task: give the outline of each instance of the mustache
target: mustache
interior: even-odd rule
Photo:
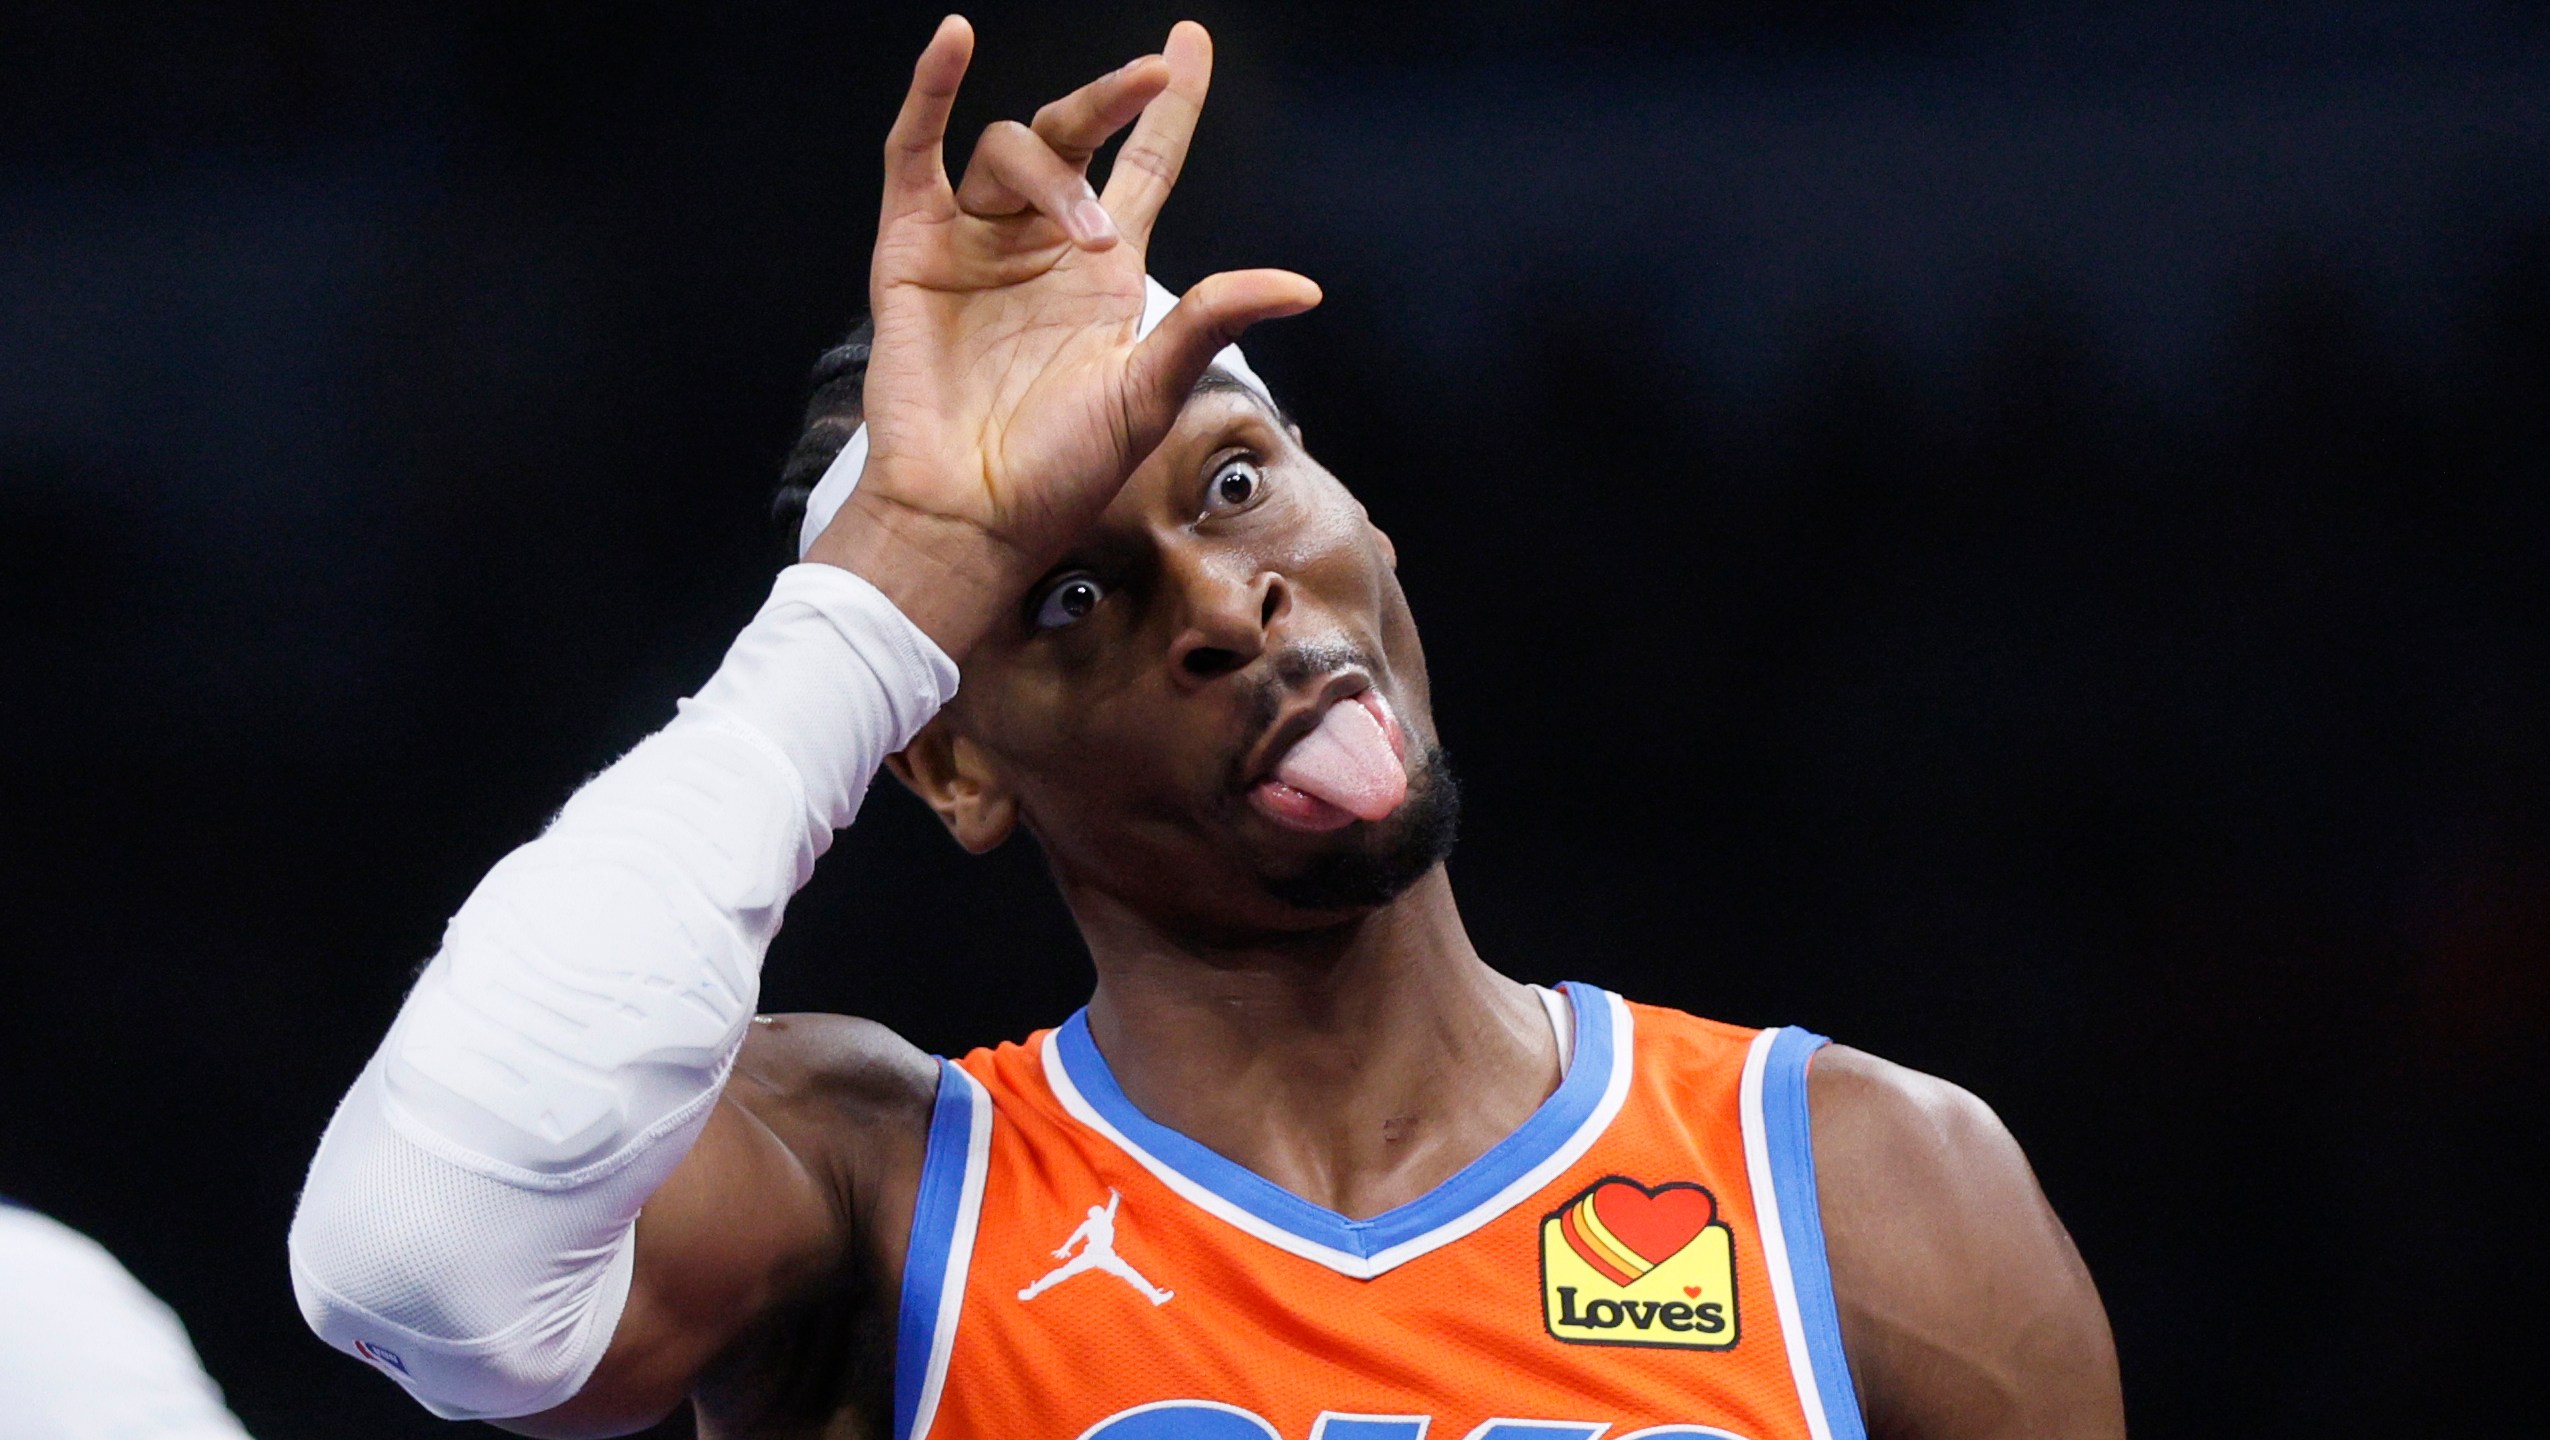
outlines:
[[[1382,672],[1378,657],[1364,647],[1342,640],[1304,642],[1288,646],[1267,658],[1263,667],[1246,681],[1246,719],[1242,737],[1233,750],[1229,766],[1232,788],[1241,788],[1246,758],[1276,722],[1287,697],[1342,669],[1356,665],[1377,676]]]

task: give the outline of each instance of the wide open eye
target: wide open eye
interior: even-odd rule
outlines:
[[[1206,485],[1205,504],[1207,513],[1224,513],[1244,508],[1258,496],[1266,481],[1257,461],[1245,456],[1234,456],[1217,467]]]
[[[1038,630],[1058,629],[1076,623],[1091,613],[1105,596],[1105,589],[1095,578],[1086,574],[1073,574],[1061,578],[1046,590],[1035,610],[1033,623]]]

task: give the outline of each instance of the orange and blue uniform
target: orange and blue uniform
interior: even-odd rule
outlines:
[[[1518,1130],[1425,1196],[1371,1219],[1352,1220],[1302,1199],[1141,1114],[1114,1080],[1080,1013],[1058,1028],[944,1065],[901,1295],[894,1440],[1849,1440],[1865,1440],[1833,1303],[1816,1200],[1805,1081],[1820,1036],[1721,1025],[1571,983],[1572,1050],[1562,1083]]]

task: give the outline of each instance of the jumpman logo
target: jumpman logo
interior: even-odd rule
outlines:
[[[1090,1206],[1086,1219],[1051,1255],[1064,1263],[1017,1293],[1020,1301],[1027,1301],[1075,1275],[1096,1271],[1119,1278],[1144,1295],[1155,1307],[1172,1299],[1175,1292],[1155,1287],[1115,1252],[1115,1218],[1122,1196],[1111,1187],[1109,1201],[1104,1207]]]

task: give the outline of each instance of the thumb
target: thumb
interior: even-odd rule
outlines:
[[[1126,375],[1127,424],[1144,454],[1164,435],[1214,355],[1257,322],[1304,313],[1318,305],[1323,295],[1315,282],[1287,270],[1263,269],[1215,273],[1190,288],[1130,357]]]

